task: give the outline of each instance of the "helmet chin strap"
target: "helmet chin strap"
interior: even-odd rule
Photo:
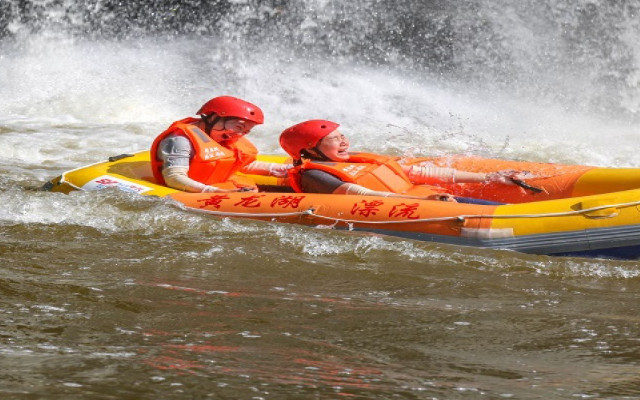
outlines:
[[[205,126],[205,132],[209,137],[211,134],[212,129],[213,131],[213,126],[220,120],[223,118],[221,117],[216,114],[211,114],[209,115],[202,116],[202,121],[204,122]]]
[[[332,160],[328,157],[316,146],[316,147],[309,149],[309,150],[313,151],[310,154],[318,158],[320,158],[321,161],[330,161]]]

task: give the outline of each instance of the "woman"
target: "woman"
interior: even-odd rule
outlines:
[[[285,176],[288,166],[256,161],[257,149],[245,136],[255,126],[264,123],[263,113],[260,108],[246,101],[230,96],[214,97],[204,104],[197,113],[201,118],[188,118],[175,122],[155,139],[151,147],[151,161],[154,177],[160,183],[173,188],[189,192],[233,192],[247,190],[258,190],[251,179],[235,174],[239,172],[262,175]]]
[[[394,157],[358,152],[349,152],[349,140],[337,129],[339,124],[325,120],[309,120],[293,126],[283,131],[280,137],[280,145],[293,158],[294,166],[289,172],[289,181],[295,192],[349,194],[391,197],[414,198],[483,204],[500,204],[482,200],[463,198],[457,198],[437,187],[424,184],[435,180],[446,182],[476,182],[497,181],[511,185],[509,178],[496,174],[489,174],[461,171],[450,168],[400,165]]]

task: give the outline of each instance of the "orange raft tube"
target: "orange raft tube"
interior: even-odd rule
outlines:
[[[503,205],[484,205],[370,196],[293,193],[282,178],[252,176],[260,186],[261,192],[217,193],[187,193],[159,185],[152,178],[148,152],[117,156],[107,161],[66,172],[46,184],[44,188],[56,192],[68,193],[73,190],[93,190],[112,187],[141,194],[172,198],[188,210],[217,216],[245,218],[373,232],[412,239],[478,247],[505,249],[537,254],[576,255],[619,258],[640,258],[640,169],[625,169],[512,161],[460,156],[406,160],[407,164],[426,163],[477,172],[489,172],[510,170],[527,172],[526,184],[543,190],[536,192],[519,187],[496,183],[453,184],[441,185],[456,195],[507,203]],[[277,156],[260,156],[265,161],[285,162],[286,158]]]

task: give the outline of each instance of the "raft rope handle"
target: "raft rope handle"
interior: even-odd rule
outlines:
[[[257,218],[261,217],[268,218],[273,218],[293,216],[312,215],[318,218],[332,220],[336,222],[367,224],[403,224],[408,223],[439,222],[453,220],[462,222],[466,219],[476,219],[480,218],[501,219],[530,218],[540,218],[566,216],[578,215],[600,210],[614,207],[618,208],[635,206],[640,205],[640,201],[598,206],[581,210],[552,213],[534,214],[502,215],[463,215],[447,217],[427,218],[411,220],[395,221],[368,221],[343,219],[316,214],[314,208],[310,208],[306,210],[302,211],[287,213],[278,213],[270,214],[221,212],[209,210],[205,210],[188,207],[181,207],[183,208],[219,216]],[[78,190],[82,191],[83,189],[64,179],[65,173],[76,171],[72,170],[66,172],[61,175],[60,183],[66,183]]]
[[[353,224],[403,224],[410,223],[439,222],[453,220],[462,222],[467,219],[475,219],[479,218],[496,219],[535,218],[557,217],[578,215],[600,210],[614,207],[618,208],[635,206],[640,205],[640,201],[599,206],[581,210],[551,213],[535,214],[494,215],[463,215],[446,217],[428,218],[410,220],[394,221],[369,221],[344,219],[316,214],[314,208],[310,208],[306,210],[297,212],[268,214],[258,213],[237,213],[197,209],[189,207],[184,208],[219,216],[238,217],[257,217],[272,218],[292,216],[312,215],[318,218]]]
[[[287,213],[274,213],[270,214],[266,213],[240,213],[228,212],[209,210],[204,210],[191,207],[181,206],[182,208],[208,214],[225,217],[245,217],[250,218],[254,217],[273,218],[294,216],[311,215],[322,217],[314,213],[316,209],[312,208],[307,210]],[[332,218],[330,217],[324,217],[327,218]]]
[[[226,217],[236,217],[257,218],[261,217],[268,218],[273,218],[293,216],[312,215],[318,218],[332,220],[336,222],[355,223],[375,225],[376,224],[403,224],[408,223],[439,222],[453,220],[462,222],[468,219],[488,218],[493,219],[537,218],[556,217],[578,215],[600,210],[614,207],[618,208],[635,206],[640,205],[640,200],[634,202],[630,202],[599,206],[581,210],[552,213],[534,214],[500,215],[463,215],[447,217],[427,218],[411,220],[395,221],[368,221],[343,219],[316,214],[314,208],[302,211],[287,213],[276,213],[272,214],[254,213],[242,213],[226,212],[197,209],[190,207],[181,207],[203,213]],[[64,173],[60,182],[64,182],[81,191],[83,190],[70,182],[64,180]]]

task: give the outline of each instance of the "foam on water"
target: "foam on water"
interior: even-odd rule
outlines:
[[[141,235],[149,237],[161,235],[164,242],[189,240],[192,244],[201,242],[198,249],[190,249],[182,255],[197,260],[206,260],[213,254],[224,254],[230,252],[253,253],[252,247],[261,247],[265,253],[286,254],[305,260],[325,259],[330,264],[344,264],[346,259],[355,268],[375,269],[385,265],[385,260],[402,260],[401,264],[392,263],[397,271],[413,274],[430,266],[463,266],[496,273],[509,274],[532,273],[538,275],[635,279],[640,275],[636,262],[571,259],[520,254],[517,258],[512,257],[513,252],[477,249],[460,249],[456,246],[408,241],[358,232],[332,231],[292,225],[230,219],[220,219],[183,211],[159,199],[151,199],[113,190],[97,192],[77,192],[67,195],[35,192],[25,196],[23,191],[10,190],[0,193],[0,202],[5,205],[0,224],[5,227],[19,225],[42,225],[81,227],[95,229],[105,235]]]
[[[340,122],[356,148],[392,154],[470,154],[615,166],[639,166],[635,148],[640,120],[639,2],[599,0],[463,0],[453,1],[389,0],[236,0],[230,1],[82,0],[0,0],[0,224],[2,344],[3,393],[28,393],[35,398],[103,397],[214,398],[452,398],[483,393],[487,398],[620,398],[637,394],[639,262],[542,256],[407,240],[358,232],[222,218],[188,212],[167,201],[110,190],[61,194],[33,190],[60,172],[146,147],[171,121],[191,115],[209,97],[225,93],[249,99],[264,108],[268,121],[249,136],[264,153],[280,152],[276,139],[283,127],[308,118],[329,118]]]
[[[0,158],[0,187],[9,189],[0,195],[4,208],[2,224],[77,224],[107,232],[126,231],[148,234],[177,234],[193,228],[214,236],[217,230],[240,236],[249,234],[276,235],[280,243],[294,246],[300,253],[312,256],[336,256],[350,251],[363,257],[371,252],[392,252],[405,259],[456,258],[450,249],[435,251],[413,244],[355,235],[333,235],[286,226],[274,231],[268,224],[242,223],[191,216],[161,202],[135,199],[123,194],[76,194],[66,197],[19,189],[36,186],[65,170],[103,160],[108,156],[148,148],[153,138],[173,121],[193,114],[206,99],[221,94],[239,95],[263,107],[267,123],[254,129],[250,137],[263,152],[283,154],[276,140],[282,128],[311,117],[339,121],[355,149],[412,156],[463,153],[497,157],[621,167],[640,167],[635,150],[640,123],[636,117],[640,97],[632,95],[640,80],[640,50],[634,38],[639,26],[624,14],[601,3],[608,19],[620,23],[616,50],[629,53],[611,55],[619,64],[597,54],[597,44],[572,38],[578,47],[563,51],[562,43],[551,43],[563,18],[536,14],[527,18],[528,3],[510,8],[499,0],[479,7],[478,14],[485,18],[496,34],[479,45],[486,58],[469,50],[475,39],[463,36],[465,23],[475,23],[458,15],[453,26],[461,36],[455,47],[464,79],[394,60],[392,53],[384,63],[364,62],[356,55],[349,57],[345,49],[353,45],[336,31],[331,33],[337,56],[304,53],[272,38],[258,46],[248,47],[228,36],[145,35],[117,40],[87,38],[53,30],[32,34],[15,27],[16,39],[0,41],[0,142],[4,157]],[[319,41],[321,29],[340,9],[332,4],[326,18],[306,21],[307,46]],[[582,10],[567,12],[567,23],[575,36],[580,32]],[[619,92],[604,105],[603,82],[609,79]],[[593,274],[625,276],[627,269],[619,273],[607,266],[604,271],[594,270]],[[306,12],[312,12],[327,2],[307,1]],[[504,267],[480,255],[486,268]],[[525,268],[548,273],[537,261]],[[564,61],[576,54],[583,55],[571,66]],[[353,15],[353,21],[364,24],[366,15]],[[584,268],[558,267],[571,274]],[[580,67],[588,79],[580,80]],[[504,79],[496,75],[503,67]],[[545,34],[537,40],[536,32]]]
[[[255,54],[244,54],[241,50],[216,48],[203,55],[202,48],[210,46],[209,39],[142,39],[120,42],[69,40],[61,43],[35,37],[21,48],[3,52],[0,67],[0,80],[9,84],[0,87],[0,144],[7,148],[13,164],[61,163],[60,169],[68,168],[69,157],[88,161],[116,153],[148,147],[154,136],[174,120],[193,114],[203,101],[218,94],[228,93],[249,99],[264,108],[267,118],[266,124],[255,129],[251,136],[263,152],[281,153],[276,137],[283,128],[305,119],[324,118],[339,121],[352,139],[352,147],[380,152],[402,154],[410,150],[413,154],[472,153],[493,156],[616,166],[639,166],[634,153],[635,136],[640,130],[638,123],[614,117],[570,111],[562,103],[521,96],[516,89],[512,94],[501,88],[484,88],[444,82],[413,72],[316,59],[299,59],[283,52],[267,49]],[[25,135],[32,139],[28,152],[24,150]]]

